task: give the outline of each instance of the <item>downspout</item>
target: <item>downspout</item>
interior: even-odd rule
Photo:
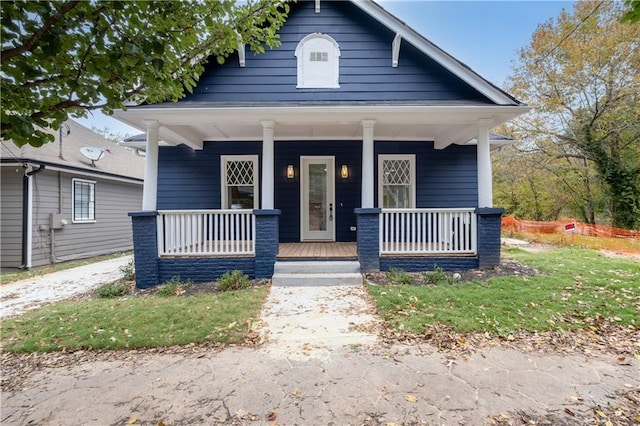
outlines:
[[[49,229],[50,235],[50,263],[53,264],[57,263],[55,249],[55,230],[50,225]],[[58,171],[58,214],[62,214],[63,209],[62,178],[61,173],[62,172]]]
[[[45,165],[39,165],[38,169],[27,171],[23,178],[23,265],[22,267],[29,270],[32,266],[33,214],[33,176],[45,170]],[[28,163],[24,166],[27,170],[31,167]]]

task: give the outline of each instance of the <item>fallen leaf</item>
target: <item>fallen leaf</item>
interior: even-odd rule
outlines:
[[[129,419],[128,424],[134,424],[138,422],[138,418],[137,417],[133,417]]]
[[[504,419],[508,419],[511,417],[508,414],[504,413],[500,413],[500,418]]]
[[[405,396],[405,400],[412,403],[416,403],[417,401],[417,397],[413,395],[409,394],[408,394],[406,395]]]
[[[630,359],[626,357],[622,356],[617,358],[617,363],[620,365],[631,365],[631,359]]]
[[[601,417],[604,418],[608,417],[607,416],[603,411],[599,410],[595,410],[596,414]]]
[[[166,424],[161,420],[157,422],[156,426],[166,426]]]

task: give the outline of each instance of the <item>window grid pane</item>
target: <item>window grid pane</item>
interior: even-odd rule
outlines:
[[[383,159],[382,164],[383,173],[382,176],[382,208],[412,208],[412,199],[411,195],[412,191],[411,160],[407,159]]]
[[[310,53],[310,61],[313,62],[328,62],[328,52],[317,52],[313,51],[311,52]]]
[[[95,219],[95,194],[94,190],[95,184],[90,182],[74,181],[74,221],[93,220]]]
[[[383,166],[384,172],[383,177],[385,185],[389,184],[408,185],[411,183],[411,164],[410,160],[383,160]]]
[[[225,173],[224,180],[224,189],[223,204],[222,208],[227,209],[251,209],[256,207],[256,182],[255,175],[256,159],[224,159],[224,169]]]
[[[231,160],[226,162],[226,180],[227,185],[253,185],[254,173],[254,165],[252,160]]]

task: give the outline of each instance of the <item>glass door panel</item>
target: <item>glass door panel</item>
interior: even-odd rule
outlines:
[[[302,229],[302,240],[317,240],[334,241],[335,237],[334,226],[334,162],[333,157],[302,157],[301,161],[302,175],[301,195],[302,203],[301,221]]]

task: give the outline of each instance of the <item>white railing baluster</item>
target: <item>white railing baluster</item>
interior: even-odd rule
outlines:
[[[183,211],[178,210],[174,211],[159,211],[157,219],[158,256],[208,256],[255,255],[255,220],[252,210],[203,210]]]
[[[380,220],[380,254],[431,254],[435,255],[456,254],[476,254],[477,241],[476,230],[476,216],[473,208],[454,208],[450,209],[382,209]]]

